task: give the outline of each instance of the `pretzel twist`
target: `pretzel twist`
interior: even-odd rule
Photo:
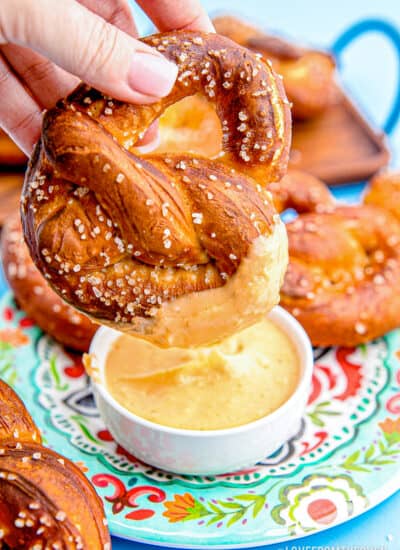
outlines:
[[[185,31],[152,36],[144,40],[179,66],[177,83],[169,96],[151,105],[136,106],[118,102],[84,86],[45,115],[41,139],[31,160],[23,191],[22,212],[25,237],[34,261],[53,287],[64,299],[102,322],[116,323],[121,328],[143,333],[151,331],[149,319],[156,316],[163,303],[191,293],[223,286],[236,272],[259,237],[276,238],[284,248],[285,244],[280,221],[273,207],[270,195],[258,182],[278,180],[286,170],[290,141],[290,112],[281,81],[260,57],[222,37]],[[188,154],[173,154],[138,156],[132,148],[148,127],[166,108],[184,97],[199,92],[213,102],[222,124],[223,138],[223,154],[213,160]],[[278,287],[285,268],[284,252],[278,257],[279,271],[268,299],[259,310],[271,307],[278,297]],[[245,325],[255,320],[243,316]]]
[[[71,550],[106,550],[111,548],[110,540],[106,524],[102,503],[93,488],[78,467],[67,459],[42,446],[40,433],[22,402],[8,385],[0,380],[0,547],[5,543],[7,548],[61,548]]]
[[[303,214],[287,225],[290,261],[281,295],[281,304],[297,318],[307,331],[314,345],[339,345],[352,346],[378,337],[400,325],[400,223],[387,211],[372,205],[337,207],[332,212]]]

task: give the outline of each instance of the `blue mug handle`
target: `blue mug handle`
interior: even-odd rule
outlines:
[[[398,29],[390,23],[384,20],[371,18],[360,21],[356,23],[343,32],[335,41],[331,47],[331,51],[340,63],[340,56],[350,43],[359,37],[367,33],[374,32],[379,32],[388,38],[394,46],[398,56],[398,78],[396,94],[394,102],[383,126],[383,130],[388,134],[392,132],[398,122],[400,115],[400,33]]]

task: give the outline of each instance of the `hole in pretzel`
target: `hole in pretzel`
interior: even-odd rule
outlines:
[[[168,107],[159,119],[159,144],[155,151],[160,154],[166,152],[199,154],[206,157],[212,158],[218,156],[222,150],[222,133],[221,124],[214,107],[208,100],[199,94],[187,97]]]

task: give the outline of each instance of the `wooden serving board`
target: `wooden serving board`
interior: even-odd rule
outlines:
[[[1,228],[8,216],[18,208],[24,175],[20,173],[0,173],[0,226]]]
[[[329,108],[319,116],[305,121],[295,121],[293,127],[293,135],[290,166],[310,173],[320,178],[328,184],[334,185],[364,180],[369,178],[382,167],[387,164],[390,156],[386,143],[386,136],[382,132],[376,133],[347,96],[343,93],[342,99],[335,105]]]

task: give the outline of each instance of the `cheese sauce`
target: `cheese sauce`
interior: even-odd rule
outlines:
[[[212,346],[196,348],[159,348],[146,340],[122,334],[114,343],[107,357],[105,373],[107,387],[112,396],[125,408],[139,416],[159,424],[183,429],[208,430],[228,428],[245,424],[258,419],[272,412],[285,402],[295,390],[299,377],[299,359],[293,344],[287,334],[271,321],[266,319]]]

